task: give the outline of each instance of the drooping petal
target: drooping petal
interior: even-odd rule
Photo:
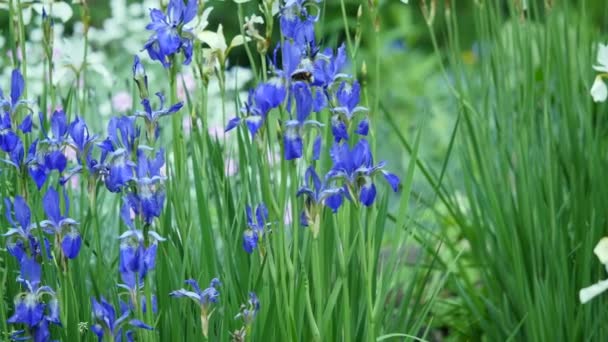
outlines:
[[[23,120],[19,126],[18,128],[24,133],[30,133],[32,129],[32,115],[30,114],[28,114]]]
[[[20,225],[22,229],[27,231],[30,225],[31,213],[29,208],[25,200],[20,196],[16,194],[14,201],[14,206],[15,217],[17,221]]]
[[[24,80],[22,75],[19,69],[15,69],[12,71],[11,78],[11,99],[12,105],[16,104],[23,93],[25,84],[24,85]]]
[[[233,117],[235,118],[230,119],[224,131],[227,132],[233,129],[239,125],[241,121],[242,120],[238,117]]]
[[[331,119],[332,128],[331,126],[331,128],[333,136],[334,136],[335,142],[339,143],[342,140],[348,140],[349,138],[346,125],[345,124],[339,117],[338,115],[333,115]]]
[[[399,177],[392,173],[384,171],[382,171],[382,173],[385,178],[390,185],[394,192],[397,192],[399,188],[400,182],[400,181]]]
[[[61,242],[61,246],[63,251],[65,255],[68,259],[72,259],[76,257],[80,251],[81,245],[82,240],[80,235],[76,232],[70,232],[64,236]]]
[[[369,122],[367,118],[365,118],[359,122],[358,126],[355,132],[360,135],[367,136],[369,131]]]
[[[608,290],[608,279],[598,282],[588,287],[584,288],[579,291],[579,299],[582,304],[584,304],[600,294]]]
[[[338,209],[339,209],[343,202],[343,195],[340,193],[337,194],[329,196],[325,199],[324,204],[331,209],[333,213],[336,213]]]
[[[250,254],[251,254],[256,247],[257,247],[258,241],[258,234],[251,230],[246,230],[243,236],[243,247],[246,252]]]
[[[59,196],[56,190],[52,188],[49,188],[43,199],[43,207],[46,214],[49,219],[56,225],[60,222],[62,218],[59,206],[60,205]]]
[[[152,327],[137,319],[131,319],[129,322],[130,325],[141,329],[152,330],[153,330],[153,327]]]
[[[303,151],[303,142],[302,138],[298,133],[297,128],[298,122],[291,121],[286,125],[292,124],[289,126],[287,126],[284,136],[284,154],[286,160],[291,160],[296,159],[302,157]]]
[[[371,206],[373,203],[375,199],[376,195],[376,188],[374,184],[369,181],[361,187],[360,194],[360,200],[363,205],[367,206]]]
[[[262,116],[254,115],[252,116],[248,116],[245,120],[245,122],[252,136],[255,136],[256,134],[262,126],[264,122],[264,117]]]

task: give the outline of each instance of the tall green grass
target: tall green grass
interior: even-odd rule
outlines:
[[[441,183],[439,172],[429,172],[426,179],[436,186],[437,196],[448,210],[436,214],[441,222],[454,222],[458,234],[443,234],[449,256],[461,253],[455,275],[449,281],[450,295],[445,297],[444,304],[457,306],[457,310],[446,310],[444,320],[452,322],[451,334],[459,339],[498,341],[510,340],[557,341],[607,340],[605,297],[582,306],[577,299],[579,289],[604,277],[602,266],[596,260],[592,251],[599,238],[605,235],[608,221],[608,189],[605,180],[608,163],[606,106],[593,104],[589,91],[594,76],[595,46],[605,37],[593,26],[584,0],[579,6],[559,1],[476,1],[473,22],[459,22],[459,13],[447,6],[435,19],[447,22],[447,30],[433,35],[448,42],[448,51],[438,50],[445,60],[445,85],[452,90],[458,115],[455,138],[445,182]],[[461,45],[459,25],[475,26],[476,65],[464,64],[460,54],[471,47]],[[454,195],[456,189],[461,190],[468,205],[462,205]],[[451,314],[465,319],[456,323]]]

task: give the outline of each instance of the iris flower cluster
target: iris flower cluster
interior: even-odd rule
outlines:
[[[244,123],[254,139],[262,129],[272,110],[281,107],[290,117],[282,122],[282,142],[285,161],[305,157],[306,146],[311,146],[310,160],[318,160],[322,151],[321,131],[326,123],[330,125],[334,142],[328,150],[333,164],[322,179],[311,165],[305,172],[305,183],[296,195],[304,197],[304,208],[300,216],[300,224],[310,226],[314,236],[318,236],[322,207],[329,207],[335,214],[342,205],[345,199],[368,207],[374,203],[377,191],[374,180],[377,175],[382,175],[394,191],[398,191],[400,182],[398,177],[384,169],[385,162],[374,164],[370,146],[366,138],[369,132],[369,110],[360,104],[361,86],[354,76],[343,72],[348,63],[344,44],[336,49],[324,48],[317,43],[315,36],[315,25],[318,20],[320,0],[289,0],[284,2],[279,12],[280,30],[283,38],[274,51],[272,75],[269,81],[258,84],[251,92],[241,111],[241,115],[230,120],[226,128],[227,132]],[[262,230],[251,225],[250,209],[247,213],[249,227],[244,234],[243,248],[249,253],[256,247]],[[310,131],[317,133],[312,141],[306,141]],[[316,121],[313,116],[322,120]]]
[[[160,103],[160,109],[154,109],[148,96],[147,79],[141,62],[136,57],[134,65],[134,79],[143,78],[144,82],[138,82],[143,110],[131,116],[114,117],[109,121],[107,136],[102,140],[91,133],[83,118],[75,117],[70,123],[65,112],[59,108],[53,111],[47,121],[41,112],[33,121],[33,102],[22,99],[25,86],[21,73],[17,69],[12,72],[10,97],[6,99],[0,91],[0,149],[6,157],[0,159],[5,164],[11,166],[6,171],[13,170],[18,182],[14,199],[4,198],[6,219],[12,227],[3,235],[7,238],[7,250],[21,264],[23,284],[27,290],[16,299],[16,312],[9,322],[28,326],[14,338],[33,338],[37,341],[47,341],[50,337],[48,323],[59,324],[57,303],[51,288],[40,285],[40,276],[28,280],[23,271],[39,276],[43,258],[53,259],[52,249],[63,260],[60,264],[67,268],[66,260],[76,258],[83,244],[78,222],[69,216],[70,201],[63,187],[71,177],[82,175],[88,180],[90,193],[94,197],[98,182],[103,183],[108,191],[121,194],[123,198],[121,216],[128,230],[120,235],[120,260],[119,269],[122,281],[119,286],[127,290],[130,299],[128,304],[133,308],[140,304],[140,294],[145,276],[154,268],[157,244],[164,239],[150,228],[155,218],[159,217],[164,205],[165,195],[163,183],[164,151],[144,145],[137,117],[142,119],[149,145],[154,146],[159,135],[159,118],[176,113],[182,106],[181,102],[164,109],[165,100],[161,93],[157,93]],[[31,212],[25,198],[18,193],[27,195],[29,178],[40,192],[47,189],[41,201],[46,218],[38,223],[31,223]],[[114,327],[105,327],[103,332],[115,334],[120,332]],[[51,295],[53,305],[42,300]],[[41,229],[45,235],[34,234],[34,229]],[[139,227],[133,222],[140,222],[147,228]],[[73,161],[68,158],[69,153],[76,156]]]
[[[11,338],[17,340],[33,339],[35,341],[46,341],[50,339],[49,324],[60,325],[58,300],[52,288],[42,284],[42,261],[53,258],[52,248],[56,247],[57,254],[65,267],[65,260],[75,258],[80,250],[81,240],[77,222],[69,217],[69,201],[65,198],[62,212],[58,192],[50,186],[43,198],[43,208],[47,219],[37,223],[32,221],[32,214],[26,199],[29,178],[40,191],[50,178],[62,180],[68,164],[64,151],[70,146],[69,129],[65,113],[59,109],[53,112],[48,123],[49,131],[45,129],[46,125],[43,114],[38,113],[38,124],[33,124],[34,102],[22,98],[25,90],[25,82],[19,70],[14,69],[11,76],[10,98],[6,98],[0,90],[0,150],[4,154],[0,161],[9,167],[1,172],[11,172],[17,180],[13,198],[4,198],[5,216],[11,227],[3,235],[6,239],[6,247],[10,255],[16,259],[20,266],[20,273],[17,279],[24,291],[15,297],[15,310],[8,323],[21,325],[23,329],[13,332]],[[36,233],[37,228],[54,237],[54,247],[46,236]]]

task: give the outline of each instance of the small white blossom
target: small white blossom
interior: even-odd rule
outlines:
[[[597,71],[605,73],[608,73],[608,45],[605,45],[600,43],[599,45],[598,43],[597,62],[598,64],[593,66],[593,68]]]
[[[597,282],[597,283],[587,287],[580,290],[579,295],[580,302],[584,304],[605,291],[608,290],[608,279]],[[608,272],[608,237],[603,237],[598,243],[594,249],[594,252],[602,264],[604,264]]]
[[[596,76],[595,80],[590,90],[590,93],[593,98],[595,102],[605,102],[608,96],[608,89],[601,76],[599,75],[597,76]]]

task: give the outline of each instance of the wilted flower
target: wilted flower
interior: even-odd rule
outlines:
[[[255,210],[255,215],[254,217],[252,209],[250,206],[246,206],[246,212],[248,229],[244,232],[243,241],[243,248],[247,253],[251,254],[266,233],[265,228],[268,224],[267,222],[268,218],[268,210],[264,204],[259,204]]]
[[[257,296],[254,292],[249,292],[249,298],[246,306],[242,306],[241,313],[238,314],[237,317],[241,317],[244,321],[247,326],[252,324],[260,309],[260,304],[259,300]]]

